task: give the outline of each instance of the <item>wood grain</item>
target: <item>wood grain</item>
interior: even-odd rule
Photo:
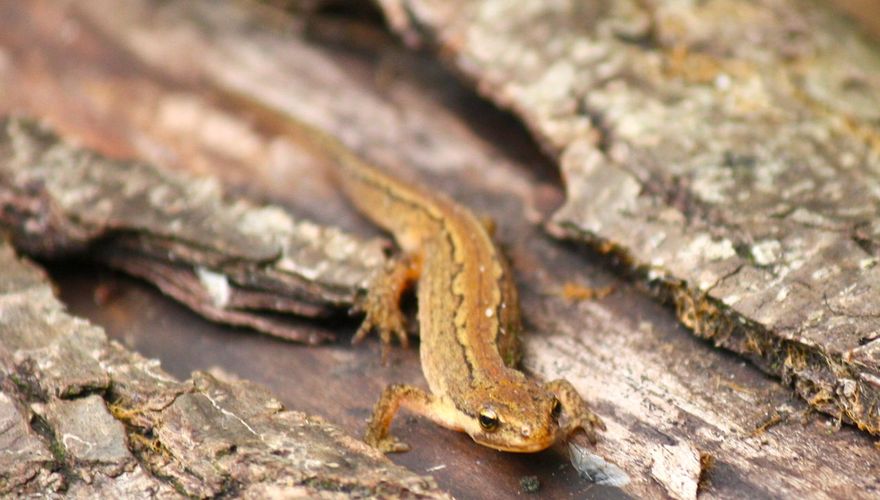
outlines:
[[[1,30],[0,106],[46,118],[66,136],[114,157],[137,157],[166,167],[212,174],[236,191],[272,199],[300,216],[365,235],[377,234],[338,197],[321,172],[321,161],[273,119],[225,97],[232,91],[323,128],[393,173],[429,184],[498,221],[498,236],[510,255],[521,287],[528,332],[525,365],[536,377],[568,377],[610,425],[596,451],[622,468],[632,481],[622,489],[598,487],[576,476],[563,449],[537,455],[508,455],[474,446],[466,437],[404,418],[394,432],[415,446],[412,452],[391,458],[419,473],[431,474],[443,488],[462,498],[508,498],[521,492],[521,478],[536,475],[546,496],[687,495],[693,491],[694,456],[715,458],[700,491],[711,497],[768,497],[789,495],[869,497],[878,486],[874,473],[880,461],[870,437],[812,412],[791,390],[732,355],[720,351],[681,328],[672,313],[609,272],[608,261],[580,247],[553,241],[540,225],[564,197],[556,167],[542,155],[514,119],[484,103],[429,57],[403,51],[376,26],[365,25],[371,44],[350,45],[319,20],[288,19],[234,2],[157,3],[131,0],[121,10],[99,0],[65,7],[53,2],[1,2],[5,30]],[[141,284],[94,267],[72,266],[62,262],[51,267],[65,301],[75,311],[106,327],[109,334],[146,355],[159,358],[176,377],[215,366],[266,385],[290,408],[320,414],[356,435],[382,387],[391,381],[422,384],[416,352],[396,351],[390,368],[379,365],[377,345],[354,349],[343,343],[310,349],[207,323]],[[596,301],[570,302],[560,293],[568,282],[597,287],[614,284],[616,293]],[[341,318],[317,325],[345,336],[357,323]]]

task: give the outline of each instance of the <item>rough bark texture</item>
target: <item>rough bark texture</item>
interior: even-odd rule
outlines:
[[[170,168],[213,174],[238,190],[268,196],[303,217],[340,225],[361,234],[370,225],[354,216],[320,173],[321,158],[308,155],[299,138],[288,135],[279,112],[292,114],[330,132],[397,175],[420,179],[498,221],[498,236],[511,257],[519,281],[527,327],[525,365],[535,377],[567,377],[609,423],[597,449],[576,455],[578,468],[599,478],[616,464],[630,480],[623,488],[601,487],[577,477],[561,449],[533,455],[504,454],[476,446],[465,436],[441,429],[421,419],[397,419],[394,432],[414,446],[412,452],[391,458],[415,470],[433,475],[444,489],[464,498],[508,498],[538,483],[547,497],[692,496],[698,488],[710,498],[802,496],[868,498],[877,493],[880,457],[868,435],[812,412],[784,386],[679,328],[671,313],[612,276],[605,261],[547,237],[538,226],[563,197],[554,166],[539,156],[523,131],[461,87],[424,54],[408,56],[374,26],[340,18],[292,19],[236,1],[175,2],[99,0],[74,3],[0,1],[0,109],[39,114],[63,133],[113,157],[139,157]],[[205,323],[138,283],[97,269],[54,264],[63,298],[72,309],[105,326],[111,336],[162,362],[178,379],[215,365],[267,385],[288,407],[326,416],[348,432],[358,435],[381,388],[390,382],[423,384],[415,351],[394,351],[392,366],[380,367],[376,343],[358,349],[342,344],[306,348]],[[610,285],[618,291],[598,301],[567,300],[564,290]],[[228,96],[241,93],[273,112],[265,113]],[[357,325],[326,323],[327,331],[353,332]]]
[[[0,119],[0,225],[9,230],[18,249],[46,258],[84,254],[145,279],[212,320],[251,328],[292,340],[314,343],[331,338],[327,333],[266,312],[326,317],[333,307],[351,306],[358,291],[364,289],[373,271],[385,261],[377,241],[367,242],[306,221],[296,221],[278,206],[256,207],[246,202],[226,200],[216,179],[195,177],[158,168],[142,163],[113,161],[59,141],[54,134],[27,120]]]
[[[7,241],[0,243],[0,405],[0,495],[62,495],[93,498],[202,497],[232,494],[250,498],[372,496],[443,497],[433,482],[394,465],[375,450],[345,434],[319,417],[288,411],[264,388],[220,374],[194,373],[192,378],[181,383],[164,371],[155,360],[148,360],[107,339],[102,329],[67,313],[54,294],[45,274],[33,264],[16,256]]]
[[[552,234],[587,242],[602,252],[619,255],[652,290],[674,302],[680,320],[700,336],[751,359],[763,369],[791,383],[812,406],[880,435],[880,128],[880,48],[820,2],[719,0],[710,2],[545,2],[389,0],[382,2],[398,29],[409,37],[424,33],[450,51],[451,60],[492,100],[515,111],[560,162],[565,176],[568,201],[553,217]]]

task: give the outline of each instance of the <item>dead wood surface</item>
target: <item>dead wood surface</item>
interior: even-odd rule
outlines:
[[[367,242],[307,221],[296,221],[278,206],[256,207],[246,202],[226,200],[216,179],[181,174],[141,163],[113,161],[61,141],[55,134],[31,120],[11,118],[0,120],[0,226],[8,229],[17,248],[43,258],[72,257],[86,252],[93,258],[156,284],[161,290],[211,319],[238,326],[245,326],[287,339],[313,344],[332,338],[329,333],[292,320],[281,319],[279,314],[315,317],[328,316],[334,308],[349,307],[384,258],[378,241]]]
[[[875,475],[880,459],[868,436],[814,414],[786,388],[736,359],[685,333],[670,313],[606,272],[607,262],[546,237],[539,225],[563,197],[552,166],[537,154],[522,131],[460,87],[435,63],[403,52],[380,31],[366,26],[354,37],[337,19],[302,21],[238,2],[174,2],[126,1],[124,9],[109,0],[74,4],[0,1],[5,30],[0,30],[0,108],[45,118],[64,135],[114,158],[137,158],[169,168],[214,174],[238,192],[259,193],[318,223],[339,225],[363,235],[366,223],[353,215],[320,173],[321,158],[310,156],[277,115],[244,106],[234,93],[320,126],[396,174],[432,184],[499,222],[499,237],[511,256],[521,285],[527,329],[525,366],[538,377],[568,377],[610,425],[596,452],[626,470],[631,482],[621,490],[597,487],[578,478],[559,449],[536,455],[501,454],[474,445],[466,437],[418,420],[400,419],[395,429],[415,450],[391,458],[419,473],[432,474],[443,488],[461,497],[507,498],[521,491],[520,479],[536,474],[544,494],[603,497],[619,495],[692,497],[696,492],[700,457],[713,457],[702,491],[710,497],[768,497],[790,495],[869,497],[878,486]],[[76,312],[106,327],[110,335],[147,356],[156,357],[177,377],[216,366],[267,386],[289,408],[322,415],[351,434],[358,434],[381,387],[390,382],[422,383],[416,352],[397,351],[391,367],[380,366],[376,346],[356,349],[343,344],[312,349],[206,323],[142,285],[109,272],[61,263],[52,265],[64,301]],[[613,295],[594,302],[571,302],[561,296],[565,283],[618,288]],[[328,330],[353,331],[355,324],[327,325]]]
[[[763,369],[791,383],[811,406],[880,435],[880,160],[880,47],[822,2],[719,0],[707,3],[603,1],[526,2],[389,0],[382,2],[407,39],[422,35],[447,49],[452,62],[488,97],[517,113],[562,164],[568,200],[554,215],[551,230],[558,236],[584,241],[603,252],[619,256],[655,293],[674,302],[680,320],[696,334],[748,358]]]
[[[158,361],[146,359],[107,338],[102,328],[67,313],[43,271],[29,261],[17,257],[7,241],[0,244],[0,408],[0,495],[61,495],[84,498],[206,497],[231,494],[249,498],[282,497],[311,497],[334,498],[347,494],[423,497],[444,497],[432,480],[415,475],[391,463],[382,454],[316,416],[287,410],[266,389],[221,373],[198,372],[181,382],[160,368]]]

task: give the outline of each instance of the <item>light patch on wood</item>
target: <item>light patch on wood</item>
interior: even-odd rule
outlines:
[[[655,448],[651,454],[652,461],[651,476],[663,485],[669,495],[679,500],[691,500],[696,498],[701,469],[700,453],[690,445],[683,443],[679,443],[675,445],[662,445]]]

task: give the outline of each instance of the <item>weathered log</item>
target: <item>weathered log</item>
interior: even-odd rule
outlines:
[[[790,384],[814,407],[880,435],[880,210],[880,48],[821,2],[719,0],[702,5],[671,2],[546,2],[384,0],[387,15],[408,39],[422,35],[447,50],[452,61],[491,100],[515,111],[561,163],[569,199],[553,218],[551,230],[557,236],[586,242],[601,252],[619,256],[651,290],[674,303],[679,319],[697,335],[744,356]]]
[[[29,254],[47,258],[88,253],[91,257],[145,279],[212,320],[251,328],[292,340],[314,343],[333,337],[325,332],[260,311],[308,316],[327,316],[333,309],[353,305],[357,293],[364,288],[371,274],[384,260],[378,241],[367,242],[310,222],[295,220],[279,207],[258,207],[242,201],[226,200],[216,180],[175,173],[142,163],[114,161],[64,143],[34,122],[13,118],[0,121],[0,225],[10,231],[15,245]]]
[[[0,445],[0,495],[64,494],[73,497],[130,498],[235,495],[254,498],[270,496],[337,497],[342,493],[372,496],[443,497],[431,479],[417,476],[392,463],[375,450],[345,434],[321,418],[287,410],[265,389],[220,373],[194,373],[192,379],[180,382],[161,369],[157,361],[145,359],[107,338],[102,329],[68,314],[53,293],[45,274],[33,264],[16,256],[7,242],[0,243]]]
[[[508,117],[495,114],[422,56],[407,56],[379,35],[352,50],[312,40],[316,26],[263,14],[237,2],[195,2],[103,1],[62,4],[38,1],[5,3],[2,20],[33,16],[30,24],[11,22],[0,34],[9,64],[0,67],[0,102],[5,109],[22,109],[44,117],[71,136],[115,156],[138,156],[159,164],[211,173],[249,192],[266,193],[303,215],[361,232],[367,224],[354,218],[319,173],[320,162],[307,158],[298,138],[288,134],[282,120],[218,96],[232,90],[280,113],[289,113],[329,131],[397,175],[419,178],[497,220],[499,237],[509,251],[521,286],[528,329],[525,363],[535,376],[569,378],[610,424],[597,451],[630,475],[624,491],[639,496],[692,495],[699,466],[705,494],[718,497],[799,495],[868,497],[877,486],[875,476],[880,460],[868,436],[814,415],[786,388],[676,327],[671,315],[607,273],[607,264],[545,237],[534,225],[563,195],[554,183],[552,166],[538,156]],[[338,345],[306,350],[258,336],[235,334],[204,324],[131,282],[58,266],[65,301],[107,327],[113,336],[160,356],[181,378],[195,368],[217,365],[267,384],[290,406],[325,415],[352,433],[359,433],[379,390],[388,382],[420,383],[417,354],[396,351],[397,364],[382,369],[373,350]],[[620,494],[577,479],[558,452],[527,456],[501,454],[474,446],[467,438],[406,417],[394,429],[415,448],[394,460],[435,476],[442,486],[463,497],[510,498],[534,475],[547,495]],[[572,302],[560,295],[567,282],[589,287],[615,284],[618,292],[596,302]],[[99,307],[90,298],[109,287],[119,289]],[[27,81],[27,86],[8,85],[8,81]]]

